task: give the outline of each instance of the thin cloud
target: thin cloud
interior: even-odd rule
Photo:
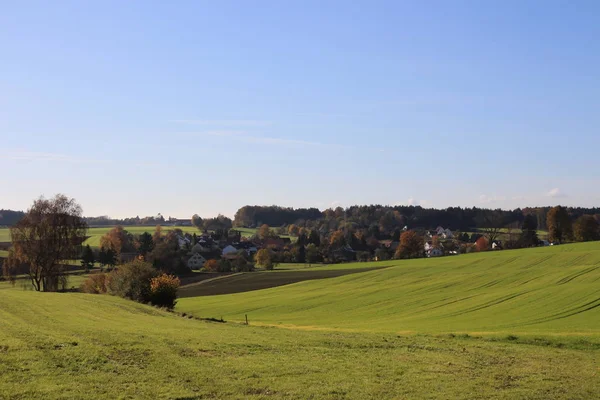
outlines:
[[[259,127],[263,127],[272,125],[273,121],[263,120],[242,119],[238,120],[233,119],[231,120],[207,120],[201,119],[197,120],[193,119],[178,119],[176,120],[171,120],[170,122],[192,125],[196,125],[229,126],[236,126]]]
[[[545,194],[546,197],[555,198],[559,198],[566,197],[568,196],[564,193],[558,188],[553,188]]]

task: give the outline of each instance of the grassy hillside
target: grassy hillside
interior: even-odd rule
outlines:
[[[248,314],[251,321],[264,324],[318,327],[348,330],[412,332],[477,332],[527,334],[554,333],[597,337],[600,332],[600,242],[543,248],[475,254],[442,258],[391,262],[391,268],[328,279],[308,281],[271,289],[227,295],[180,299],[178,310],[240,321]]]
[[[596,377],[598,349],[576,349],[576,343],[565,341],[562,349],[557,343],[545,342],[541,345],[524,345],[505,339],[496,342],[470,337],[441,337],[279,329],[231,324],[211,323],[183,318],[139,304],[113,297],[100,295],[38,293],[22,291],[0,284],[0,398],[23,399],[141,398],[156,399],[246,398],[383,399],[391,398],[464,399],[480,398],[495,399],[580,399],[599,398],[600,382]]]

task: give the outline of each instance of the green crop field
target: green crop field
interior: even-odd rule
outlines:
[[[436,336],[381,333],[278,329],[229,323],[212,323],[181,317],[140,304],[106,295],[40,293],[11,289],[8,284],[0,284],[0,398],[21,399],[143,398],[154,399],[247,399],[283,398],[334,399],[475,399],[591,399],[600,396],[600,381],[598,377],[598,349],[569,337],[559,342],[545,339],[525,344],[511,337],[491,339],[452,335]]]
[[[600,242],[523,250],[492,252],[432,259],[317,266],[285,265],[276,271],[243,274],[212,280],[212,290],[239,283],[258,290],[266,279],[290,279],[299,274],[317,274],[310,280],[251,292],[180,298],[176,311],[188,313],[179,315],[107,295],[90,295],[79,293],[37,293],[0,281],[0,398],[22,399],[79,398],[251,399],[278,398],[351,399],[600,399]],[[225,318],[226,323],[200,321],[199,317]],[[70,286],[80,284],[84,276],[72,276]],[[247,313],[251,325],[241,324]]]
[[[243,293],[180,299],[178,310],[209,317],[223,317],[228,320],[242,321],[247,314],[252,321],[262,324],[347,330],[426,333],[473,332],[488,334],[538,334],[579,335],[597,338],[600,331],[600,242],[541,248],[473,254],[442,258],[387,262],[389,268],[328,279],[307,281],[280,287]],[[374,265],[385,266],[385,261]]]

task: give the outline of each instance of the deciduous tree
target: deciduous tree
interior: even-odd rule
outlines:
[[[79,256],[80,246],[85,237],[87,230],[87,225],[82,216],[82,209],[76,201],[60,194],[51,199],[41,198],[35,201],[23,218],[10,229],[15,260],[29,265],[28,275],[35,290],[40,291],[57,291],[60,283],[66,283],[66,277],[63,262],[70,259],[75,259]]]
[[[143,232],[137,239],[137,248],[138,254],[145,258],[147,254],[153,251],[154,247],[154,242],[151,234],[147,232]]]
[[[402,233],[400,239],[400,243],[396,251],[396,258],[414,258],[421,257],[424,252],[424,242],[422,237],[412,230],[409,230]]]
[[[270,250],[266,249],[261,249],[256,253],[255,258],[256,264],[261,266],[268,270],[272,270],[274,266],[272,254]]]
[[[191,224],[200,230],[204,229],[203,228],[203,221],[201,217],[197,214],[194,214],[191,219]]]
[[[257,233],[259,238],[262,240],[264,240],[270,238],[274,236],[272,231],[271,230],[268,225],[264,224],[262,224]]]
[[[127,232],[122,226],[118,225],[112,229],[101,238],[100,243],[102,247],[113,250],[118,257],[122,252],[130,252],[134,250],[133,241],[132,235]]]
[[[557,206],[549,209],[547,216],[547,226],[549,233],[549,240],[554,242],[555,241],[561,242],[565,240],[571,240],[573,237],[573,233],[571,221],[567,211],[563,206]]]
[[[340,247],[346,244],[345,235],[343,231],[341,230],[337,230],[331,234],[329,242],[330,242],[330,246],[334,248],[339,247]]]
[[[482,236],[475,242],[475,246],[477,251],[485,251],[489,250],[489,246],[490,247],[488,239],[484,236]]]
[[[539,240],[537,234],[537,216],[530,214],[525,216],[522,227],[522,231],[520,239],[521,246],[526,247],[537,246]]]
[[[589,215],[583,215],[576,220],[573,227],[575,239],[576,240],[581,242],[599,240],[600,238],[600,230],[598,222],[593,216]]]

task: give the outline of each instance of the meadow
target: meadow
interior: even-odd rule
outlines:
[[[279,326],[306,327],[359,331],[411,332],[435,334],[457,332],[492,334],[537,335],[542,333],[573,335],[596,338],[600,332],[600,242],[594,242],[541,248],[469,254],[461,256],[388,262],[347,264],[348,268],[357,265],[388,268],[327,279],[306,281],[264,290],[216,296],[205,296],[180,299],[177,307],[179,311],[211,317],[223,317],[228,320],[242,321],[246,315],[256,323]],[[227,286],[227,278],[218,282]]]
[[[231,323],[216,323],[191,319],[111,296],[74,293],[38,293],[11,288],[7,283],[0,284],[0,398],[21,399],[80,399],[84,398],[125,399],[255,399],[278,398],[329,399],[471,399],[475,398],[498,399],[592,399],[600,395],[600,382],[598,378],[597,349],[582,346],[579,340],[567,337],[560,341],[546,340],[524,344],[512,339],[454,335],[439,336],[300,329],[281,329]]]
[[[0,398],[23,399],[66,398],[264,399],[271,398],[344,399],[591,399],[600,398],[600,242],[531,249],[470,254],[444,258],[331,265],[282,265],[279,270],[233,275],[212,280],[203,290],[256,289],[238,293],[179,298],[175,313],[107,295],[72,293],[37,293],[0,281]],[[311,274],[313,279],[262,290],[265,281],[292,279],[298,274]],[[85,276],[72,276],[71,285],[78,285]],[[209,322],[207,318],[225,319],[225,323]],[[250,325],[242,323],[248,314]],[[194,286],[183,287],[182,294]]]

